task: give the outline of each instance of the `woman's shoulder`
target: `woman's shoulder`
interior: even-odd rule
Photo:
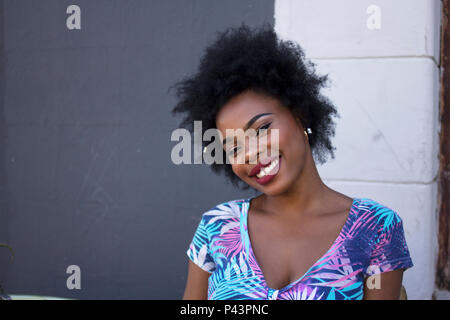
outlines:
[[[202,215],[202,219],[206,224],[210,224],[214,222],[222,222],[230,219],[239,221],[242,211],[245,207],[248,202],[248,198],[241,198],[243,199],[226,200],[228,201],[221,202],[215,205],[206,211]]]
[[[367,226],[372,228],[381,227],[384,231],[395,225],[402,222],[400,215],[393,209],[385,204],[371,198],[366,197],[364,198],[358,198],[357,211],[357,215],[358,219],[365,221]]]
[[[358,209],[364,211],[370,211],[376,213],[391,211],[396,214],[396,211],[387,205],[372,198],[364,197],[360,197],[362,198],[357,198],[358,200]]]

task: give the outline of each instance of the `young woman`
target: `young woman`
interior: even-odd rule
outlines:
[[[237,28],[231,28],[220,34],[215,42],[208,47],[196,74],[176,84],[179,101],[173,110],[174,114],[181,112],[185,114],[182,125],[191,129],[194,120],[201,120],[203,132],[214,127],[227,139],[223,145],[223,156],[229,159],[242,155],[245,161],[228,164],[213,163],[211,167],[215,173],[224,172],[234,185],[259,190],[259,196],[222,202],[204,213],[187,252],[190,261],[184,299],[399,299],[403,270],[413,266],[405,239],[402,220],[395,211],[369,198],[349,197],[326,186],[321,179],[315,165],[315,160],[323,164],[329,155],[334,158],[333,148],[330,139],[334,134],[334,123],[332,117],[339,115],[332,103],[318,92],[326,84],[327,76],[316,76],[313,63],[304,61],[304,54],[301,48],[292,42],[280,40],[269,24],[253,29],[244,24]],[[271,156],[264,152],[271,148],[272,139],[266,139],[267,143],[259,143],[257,148],[249,148],[247,139],[226,136],[226,129],[255,130],[270,137],[274,129],[278,130],[278,155]]]

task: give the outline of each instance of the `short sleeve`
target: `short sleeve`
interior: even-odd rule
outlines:
[[[193,238],[186,253],[190,259],[198,266],[202,269],[210,273],[214,271],[215,267],[215,263],[210,252],[209,247],[209,243],[210,239],[208,234],[204,217],[203,216],[196,230]]]
[[[378,219],[376,236],[372,243],[372,247],[369,266],[366,270],[366,275],[370,276],[399,269],[403,269],[405,270],[413,266],[409,251],[405,237],[402,220],[396,212],[386,207],[385,207],[376,213],[375,218]]]

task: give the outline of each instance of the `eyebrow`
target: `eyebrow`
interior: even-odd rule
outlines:
[[[244,127],[244,131],[245,131],[255,122],[261,117],[268,115],[270,115],[273,113],[262,113],[257,115],[256,115],[250,119]],[[222,144],[225,145],[229,140],[234,139],[234,137],[228,137],[223,140]]]

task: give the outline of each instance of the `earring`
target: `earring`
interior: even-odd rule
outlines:
[[[313,131],[309,128],[307,128],[304,132],[308,140],[309,138],[308,134],[311,134],[312,132]]]

